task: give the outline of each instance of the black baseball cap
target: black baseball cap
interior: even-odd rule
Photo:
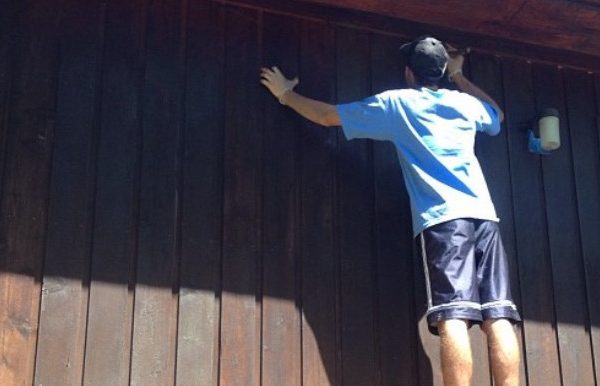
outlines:
[[[428,35],[424,35],[415,39],[411,42],[405,44],[400,47],[400,51],[407,55],[408,61],[408,65],[414,74],[426,81],[437,82],[442,78],[446,69],[448,61],[448,54],[442,42]]]

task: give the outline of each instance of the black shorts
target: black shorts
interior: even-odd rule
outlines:
[[[505,318],[515,322],[522,320],[511,297],[508,265],[497,222],[466,218],[448,221],[428,228],[416,237],[423,263],[427,296],[427,321],[431,332],[437,334],[437,326],[439,321],[450,319],[461,319],[480,324],[483,320]]]

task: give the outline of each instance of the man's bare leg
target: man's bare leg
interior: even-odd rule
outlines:
[[[482,327],[487,335],[489,349],[494,380],[496,386],[518,386],[519,382],[519,372],[520,354],[518,341],[512,324],[507,319],[495,319],[485,321]]]
[[[441,362],[444,386],[469,386],[471,381],[473,364],[470,343],[466,321],[455,319],[442,321],[437,325],[441,339]]]

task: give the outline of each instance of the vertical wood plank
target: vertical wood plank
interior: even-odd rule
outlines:
[[[377,313],[379,322],[377,328],[381,374],[381,385],[394,386],[415,384],[418,378],[417,355],[416,347],[419,343],[417,335],[417,321],[415,317],[413,280],[412,227],[409,199],[404,183],[395,147],[390,142],[373,142],[373,148],[375,211],[375,233],[377,252],[377,279],[378,308]],[[404,66],[404,61],[398,50],[400,39],[378,35],[372,35],[371,44],[371,92],[375,93],[402,87],[402,77]]]
[[[223,7],[214,2],[193,2],[189,4],[185,97],[184,155],[183,162],[182,223],[179,314],[177,353],[177,385],[209,386],[218,384],[220,280],[222,244],[223,172],[223,131],[225,106],[224,39],[224,16]]]
[[[296,270],[298,258],[298,217],[297,150],[299,122],[300,117],[290,109],[282,106],[265,90],[264,128],[265,136],[263,159],[264,166],[263,217],[264,224],[263,271],[262,384],[275,386],[282,385],[301,386],[301,355],[300,314],[297,302],[297,281]],[[265,14],[263,28],[264,66],[277,65],[288,78],[298,75],[299,28],[296,20],[278,15]]]
[[[554,67],[536,65],[533,72],[537,111],[550,107],[558,108],[561,118],[561,147],[550,156],[542,158],[542,164],[550,254],[552,266],[555,307],[562,377],[563,384],[582,385],[591,385],[595,384],[588,324],[585,278],[581,246],[576,192],[568,124],[564,98],[562,76],[558,69]],[[578,101],[583,104],[583,98],[587,98],[589,111],[593,111],[593,90],[588,86],[588,94]]]
[[[16,3],[4,0],[0,4],[2,11],[0,15],[0,201],[2,196],[3,186],[4,167],[6,155],[6,140],[8,125],[8,120],[11,86],[13,82],[13,66],[14,62],[13,58],[16,51],[16,36],[21,9]]]
[[[125,2],[114,0],[107,3],[102,76],[102,87],[100,121],[100,131],[98,139],[96,189],[93,237],[91,257],[89,308],[83,383],[87,385],[107,384],[122,386],[129,384],[133,299],[133,289],[134,262],[136,251],[136,227],[138,206],[139,162],[141,139],[141,102],[140,97],[143,81],[143,40],[145,20],[145,1]]]
[[[46,229],[48,184],[51,156],[51,149],[56,99],[57,53],[57,25],[60,18],[60,5],[56,2],[33,2],[25,10],[16,44],[12,91],[6,146],[7,150],[2,201],[0,205],[0,325],[0,384],[13,385],[31,385],[33,378],[39,310],[40,286]]]
[[[496,137],[483,134],[477,135],[475,150],[485,176],[486,180],[497,214],[500,219],[499,225],[503,244],[508,258],[512,297],[519,310],[521,309],[521,299],[514,225],[513,204],[511,185],[510,164],[508,149],[508,133],[504,124],[501,131]],[[473,82],[487,92],[500,106],[504,108],[501,68],[499,59],[488,55],[472,54],[469,59],[470,75]],[[525,358],[521,358],[520,367],[520,384],[526,385]],[[521,353],[524,353],[522,324],[515,326],[520,345]]]
[[[417,245],[419,238],[417,238],[414,243],[413,249],[414,263],[413,267],[414,271],[415,299],[415,314],[418,321],[418,335],[419,343],[417,352],[418,374],[419,386],[439,386],[443,385],[440,356],[440,338],[431,334],[429,330],[426,316],[427,306],[427,300],[425,278],[423,266],[423,260],[420,249]]]
[[[567,107],[567,114],[561,116],[561,120],[568,123],[569,137],[572,148],[573,165],[579,221],[579,225],[587,291],[588,311],[592,346],[594,358],[596,383],[600,380],[600,304],[597,297],[600,292],[600,239],[597,233],[600,223],[600,166],[600,81],[597,74],[595,83],[593,76],[583,73],[567,70],[564,74],[564,82]],[[564,131],[561,140],[565,138]]]
[[[148,16],[146,48],[146,66],[143,102],[143,125],[142,164],[140,198],[140,215],[136,280],[131,367],[131,385],[170,385],[174,384],[177,318],[177,252],[179,199],[178,184],[178,145],[181,127],[181,80],[182,72],[181,43],[181,2],[177,0],[167,0],[150,3]]]
[[[472,383],[478,385],[490,385],[491,381],[490,367],[486,336],[484,332],[479,328],[470,328],[468,332],[470,339],[473,362],[473,370]],[[463,71],[470,80],[471,77],[471,68],[470,61],[466,60],[463,67]],[[453,84],[448,81],[450,84],[445,88],[457,89],[455,84]]]
[[[600,293],[600,281],[594,279],[600,276],[600,240],[591,236],[588,232],[592,229],[581,221],[582,218],[581,209],[579,213],[581,228],[586,228],[586,232],[585,243],[582,235],[582,247],[586,277],[589,312],[591,331],[592,347],[594,356],[595,372],[596,382],[600,382],[600,303],[593,301],[595,294]],[[600,74],[593,75],[596,107],[595,114],[595,124],[599,147],[600,147]],[[600,212],[600,208],[597,201],[593,201],[592,211],[588,212],[592,215],[591,219],[598,221],[600,216],[593,216]],[[594,177],[600,175],[600,155],[595,158],[595,168],[592,172]],[[600,180],[595,180],[596,193],[600,188]],[[591,247],[589,245],[590,240],[594,240],[597,244]],[[579,181],[576,180],[577,189],[579,195]],[[580,202],[578,194],[578,204]],[[585,219],[590,220],[590,218]]]
[[[35,384],[81,384],[82,378],[89,281],[89,262],[95,179],[95,149],[97,128],[98,82],[98,60],[102,47],[102,36],[103,8],[96,2],[68,2],[60,30],[60,64],[58,78],[57,109],[48,211],[48,228],[44,266],[35,376]]]
[[[303,120],[301,131],[301,176],[302,186],[301,197],[302,305],[303,314],[302,329],[302,362],[303,384],[319,386],[340,385],[336,321],[336,284],[337,280],[335,254],[333,221],[334,169],[334,153],[336,145],[336,132],[332,129],[324,128]],[[303,21],[301,33],[300,66],[300,84],[298,89],[300,93],[333,104],[335,96],[335,53],[334,31],[331,25],[319,22]]]
[[[527,150],[526,129],[529,128],[536,114],[530,64],[514,60],[504,60],[503,65],[503,80],[506,120],[509,145],[510,166],[513,197],[516,243],[518,257],[522,304],[521,314],[524,319],[525,353],[527,360],[527,379],[530,384],[560,385],[561,378],[555,329],[556,325],[554,309],[552,274],[548,243],[548,236],[542,180],[539,156],[530,154]]]
[[[225,71],[226,75],[226,101],[224,179],[224,238],[222,282],[223,286],[221,324],[220,382],[225,385],[258,385],[260,381],[261,360],[260,355],[261,310],[260,301],[260,257],[261,225],[260,214],[262,134],[259,118],[260,107],[259,58],[258,30],[260,21],[258,12],[245,9],[229,8],[227,14]]]
[[[373,234],[373,184],[371,143],[367,140],[359,140],[347,141],[340,129],[338,133],[338,186],[339,220],[340,276],[341,305],[342,379],[344,385],[380,385],[381,381],[377,362],[376,351],[374,311],[375,289],[374,277]],[[348,102],[365,98],[370,94],[369,54],[370,50],[369,37],[367,33],[340,27],[337,31],[336,47],[337,57],[337,94],[339,102]]]

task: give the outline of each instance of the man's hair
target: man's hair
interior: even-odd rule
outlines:
[[[415,82],[420,86],[439,86],[442,80],[442,78],[435,80],[428,78],[423,77],[416,74],[414,72],[411,67],[411,72],[412,70],[415,78]]]

